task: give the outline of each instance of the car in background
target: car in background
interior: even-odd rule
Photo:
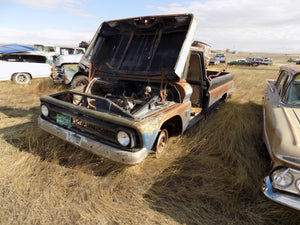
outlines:
[[[268,57],[263,57],[263,62],[265,62],[269,64],[269,65],[273,64],[273,61]]]
[[[75,55],[79,54],[83,55],[85,51],[85,48],[77,47],[61,47],[52,45],[38,44],[34,44],[34,51],[43,54],[47,55],[48,59],[48,63],[52,65],[54,64],[58,56],[59,57],[61,55]]]
[[[217,60],[221,63],[226,63],[226,58],[225,54],[218,53],[220,54],[216,54],[214,58],[216,59],[214,60]]]
[[[253,65],[253,64],[245,59],[239,59],[226,63],[229,65],[245,65],[249,66]]]
[[[61,47],[52,45],[38,44],[34,44],[35,51],[50,53],[54,55],[61,55],[78,54],[84,54],[85,50],[84,48],[78,47]]]
[[[267,80],[267,85],[263,99],[263,138],[267,149],[271,159],[271,169],[268,174],[264,179],[262,190],[266,197],[278,203],[286,206],[298,211],[300,211],[300,65],[289,65],[280,67],[280,72],[278,78],[275,80]]]
[[[27,84],[32,78],[48,77],[52,74],[52,67],[48,64],[48,60],[47,56],[40,54],[35,54],[32,52],[19,52],[21,53],[4,54],[0,55],[0,81],[11,80],[18,84]]]
[[[77,54],[71,55],[73,54],[69,55],[60,55],[55,61],[55,69],[54,73],[50,77],[54,83],[58,84],[63,83],[69,85],[71,85],[71,88],[75,88],[79,86],[88,84],[89,82],[88,78],[88,74],[80,73],[78,71],[78,65],[83,55],[84,54]]]
[[[295,62],[300,61],[300,58],[294,57],[292,57],[288,59],[288,62]]]
[[[220,61],[214,58],[211,58],[209,62],[209,65],[216,65],[220,63]]]
[[[269,65],[269,63],[264,61],[264,58],[260,57],[249,57],[245,59],[250,62],[254,65]]]

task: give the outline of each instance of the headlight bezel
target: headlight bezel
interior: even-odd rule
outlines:
[[[286,188],[287,187],[291,186],[294,180],[294,179],[293,175],[289,172],[289,169],[281,168],[283,169],[276,170],[273,172],[271,176],[272,180],[272,185],[277,188],[282,189]]]

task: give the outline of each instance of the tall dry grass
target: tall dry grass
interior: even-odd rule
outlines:
[[[274,55],[275,65],[271,66],[247,67],[233,66],[228,69],[235,73],[235,86],[233,98],[222,104],[205,119],[181,136],[171,139],[167,152],[159,160],[152,154],[141,164],[129,167],[117,164],[72,146],[42,131],[37,127],[36,120],[39,113],[39,96],[48,93],[55,92],[59,89],[46,80],[37,80],[25,86],[18,86],[8,82],[0,82],[0,224],[300,224],[299,215],[265,198],[261,192],[262,178],[267,174],[269,167],[269,159],[262,141],[262,124],[261,97],[264,92],[266,78],[276,78],[280,64],[285,63],[286,56]],[[220,71],[224,65],[210,67]],[[229,56],[242,58],[244,53]]]

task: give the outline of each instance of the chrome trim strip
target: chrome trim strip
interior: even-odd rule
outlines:
[[[300,105],[294,105],[288,104],[283,102],[281,98],[280,103],[281,104],[284,106],[295,108],[300,108]]]

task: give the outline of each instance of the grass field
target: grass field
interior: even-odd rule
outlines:
[[[39,114],[39,97],[44,94],[60,91],[64,88],[52,86],[48,79],[33,80],[29,85],[19,86],[9,82],[0,82],[0,224],[188,224],[300,224],[300,215],[265,198],[261,191],[262,180],[269,170],[269,159],[262,140],[262,110],[261,105],[267,78],[277,78],[279,66],[287,63],[288,58],[300,55],[247,53],[240,53],[236,55],[227,55],[228,60],[258,55],[271,57],[275,65],[254,67],[240,66],[232,66],[227,69],[235,74],[235,85],[233,98],[222,104],[205,119],[181,136],[170,139],[170,143],[166,152],[157,160],[154,153],[137,166],[123,166],[81,150],[50,135],[37,127],[37,118]],[[222,70],[226,65],[209,66],[211,70]]]

